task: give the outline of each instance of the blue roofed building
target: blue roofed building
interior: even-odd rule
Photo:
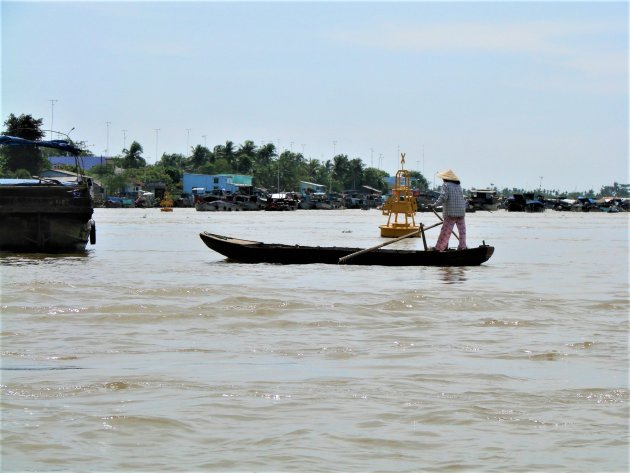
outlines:
[[[195,194],[211,193],[218,190],[232,193],[236,193],[239,187],[246,186],[252,186],[252,176],[236,174],[222,174],[212,175],[184,173],[183,178],[183,186],[182,190],[184,194],[193,194],[193,189],[198,189]]]

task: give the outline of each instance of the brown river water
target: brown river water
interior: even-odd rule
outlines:
[[[232,264],[206,247],[197,234],[207,231],[269,242],[368,247],[381,243],[378,226],[387,220],[376,210],[213,213],[177,208],[171,214],[154,209],[96,209],[97,241],[83,256],[1,255],[1,471],[152,472],[158,471],[353,472],[624,472],[628,470],[628,404],[629,214],[479,212],[467,215],[469,247],[485,241],[496,247],[494,256],[482,266],[467,268],[403,268],[321,265],[292,266]],[[420,239],[407,239],[389,247],[421,247]],[[437,219],[428,213],[416,216],[428,226]],[[434,244],[438,229],[428,232]]]

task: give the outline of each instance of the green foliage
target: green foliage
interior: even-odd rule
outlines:
[[[156,164],[162,166],[166,168],[184,168],[186,161],[185,157],[181,154],[168,154],[164,153],[161,158]]]
[[[29,171],[25,169],[17,169],[17,170],[12,173],[11,173],[9,177],[19,179],[28,179],[32,177],[30,171]]]
[[[621,197],[626,198],[630,196],[630,184],[621,184],[614,182],[612,186],[603,186],[600,191],[599,196]]]
[[[238,147],[235,154],[236,168],[236,172],[242,174],[253,174],[254,163],[256,162],[256,148],[254,142],[250,140],[246,140],[243,144]]]
[[[0,163],[4,173],[10,173],[19,170],[25,170],[32,175],[38,175],[42,170],[50,167],[50,163],[39,148],[31,146],[2,146],[0,150]],[[44,133],[41,128],[43,123],[43,119],[36,119],[29,115],[24,114],[17,116],[11,113],[4,123],[5,128],[1,134],[32,140],[39,140],[44,137]]]
[[[387,192],[388,188],[387,179],[389,176],[387,172],[374,168],[366,168],[364,175],[364,184],[370,187],[378,189],[383,192]]]
[[[350,173],[350,164],[347,155],[338,155],[333,158],[332,178],[339,183],[346,188],[345,183],[347,177]],[[353,186],[349,186],[348,188]]]
[[[133,183],[139,184],[143,186],[150,182],[162,182],[166,184],[168,191],[172,193],[177,188],[181,181],[182,174],[180,170],[172,167],[167,167],[160,165],[147,166],[139,168],[132,168],[126,169],[116,168],[111,165],[99,165],[91,168],[89,174],[97,179],[105,188],[108,194],[115,195],[122,191],[126,187]]]
[[[114,165],[107,165],[98,165],[94,166],[89,170],[89,174],[95,177],[100,178],[106,177],[114,174]]]
[[[420,172],[416,171],[410,171],[410,172],[412,183],[415,183],[415,187],[421,190],[428,190],[429,188],[429,183],[425,177]]]
[[[100,182],[103,186],[105,190],[108,195],[116,195],[123,190],[129,181],[128,177],[122,174],[111,174],[100,177]]]
[[[4,123],[5,127],[3,134],[11,136],[18,137],[30,140],[39,140],[44,137],[45,133],[41,128],[43,124],[43,118],[35,119],[31,114],[22,114],[19,116],[15,116],[12,112]]]
[[[141,145],[137,142],[133,141],[129,149],[123,150],[123,155],[122,159],[121,164],[125,169],[142,168],[146,166],[146,160],[142,157],[143,149]]]
[[[211,162],[211,156],[212,154],[208,148],[198,145],[193,150],[192,154],[188,160],[185,164],[186,167],[192,169],[197,169]],[[185,165],[183,161],[180,165]]]
[[[179,184],[182,181],[183,175],[182,171],[174,167],[162,167],[163,172],[170,177],[171,181],[175,184]]]
[[[143,168],[133,168],[125,170],[123,174],[127,179],[127,180],[143,184],[150,182],[164,182],[168,188],[173,182],[169,174],[165,172],[164,168],[160,166],[147,166]]]

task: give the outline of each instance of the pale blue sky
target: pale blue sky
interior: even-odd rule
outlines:
[[[598,190],[603,185],[628,181],[628,3],[624,2],[345,2],[1,2],[2,29],[2,121],[11,113],[27,113],[44,119],[44,127],[66,132],[74,127],[72,138],[86,141],[94,153],[116,155],[133,141],[139,141],[150,164],[163,153],[182,153],[195,144],[213,145],[252,139],[257,145],[268,141],[322,162],[339,152],[394,174],[399,165],[398,150],[407,154],[407,168],[418,169],[431,180],[438,169],[453,168],[467,188],[488,186],[556,189],[563,190]]]

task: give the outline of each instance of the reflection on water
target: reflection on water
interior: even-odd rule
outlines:
[[[466,273],[469,268],[465,267],[444,267],[439,269],[439,274],[442,281],[447,284],[454,284],[464,282],[467,280]]]
[[[0,252],[0,266],[23,266],[47,264],[56,265],[66,262],[78,261],[86,259],[89,255],[89,250],[72,253],[57,253],[53,254],[35,253],[22,253]]]

